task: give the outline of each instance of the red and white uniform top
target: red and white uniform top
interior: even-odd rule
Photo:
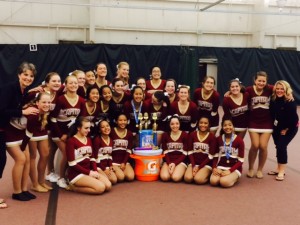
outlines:
[[[52,133],[53,137],[57,137],[60,138],[63,134],[67,134],[68,132],[69,127],[74,123],[77,117],[78,117],[85,106],[85,100],[79,96],[78,95],[78,99],[76,103],[72,104],[68,101],[65,95],[61,95],[57,100],[55,109],[51,112],[50,116]]]
[[[188,155],[189,159],[192,166],[193,167],[197,165],[200,169],[207,165],[211,167],[212,167],[212,159],[216,152],[216,143],[217,145],[216,137],[211,133],[209,131],[203,139],[200,138],[199,133],[198,131],[195,131],[189,134],[188,143],[188,150],[189,148]]]
[[[80,111],[80,116],[82,116],[86,118],[91,122],[91,126],[94,127],[96,122],[97,122],[97,119],[100,112],[100,105],[96,103],[94,103],[94,107],[91,111],[89,110],[87,104],[88,104],[86,101],[85,103],[81,112]]]
[[[68,178],[70,181],[79,176],[83,174],[88,176],[91,170],[96,171],[97,171],[97,168],[95,160],[92,156],[93,152],[91,139],[87,137],[86,139],[86,143],[84,143],[79,140],[74,136],[67,140],[66,148],[66,152],[68,164],[69,165],[68,172]]]
[[[131,131],[127,129],[125,129],[125,132],[123,136],[120,136],[116,130],[118,128],[113,128],[115,129],[112,129],[110,136],[113,141],[112,151],[112,155],[113,163],[118,164],[126,163],[124,164],[126,164],[132,151],[133,145],[133,135]]]
[[[152,80],[147,80],[146,83],[146,90],[149,91],[156,91],[160,90],[163,91],[165,87],[166,83],[166,80],[161,79],[160,82],[160,84],[155,86],[153,85]]]
[[[21,146],[21,149],[24,150],[29,141],[37,141],[46,140],[48,139],[48,135],[47,124],[42,130],[42,123],[41,118],[43,115],[38,114],[36,115],[30,115],[26,116],[27,120],[27,124],[24,138],[23,139]]]
[[[228,97],[224,97],[223,102],[224,119],[229,117],[233,119],[232,120],[234,127],[236,131],[243,131],[247,129],[248,125],[249,109],[248,105],[249,101],[249,95],[247,92],[242,94],[242,102],[238,105],[230,96]]]
[[[240,176],[242,172],[242,165],[244,161],[244,155],[245,147],[244,142],[242,138],[236,135],[233,136],[232,142],[230,147],[230,143],[226,143],[224,147],[224,135],[220,135],[222,136],[217,137],[217,146],[218,150],[214,156],[213,163],[213,168],[217,167],[218,168],[225,170],[229,170],[232,172],[236,171]]]
[[[94,83],[93,87],[97,87],[99,89],[102,87],[100,86],[106,85],[111,86],[111,82],[107,80],[105,80],[105,84],[100,85],[99,82],[98,84],[96,80],[95,85]]]
[[[267,85],[261,94],[257,94],[254,89],[254,86],[247,87],[246,90],[249,94],[250,99],[249,102],[250,111],[249,112],[249,131],[260,132],[265,132],[270,133],[272,132],[273,124],[269,108],[270,104],[270,100],[273,90],[273,86],[271,85]]]
[[[187,152],[188,148],[188,135],[185,131],[181,131],[181,133],[177,140],[172,139],[172,138],[169,132],[163,133],[162,138],[162,146],[163,152],[165,155],[164,159],[165,161],[168,165],[172,163],[176,165],[186,161]]]
[[[129,94],[131,93],[125,92],[124,93],[120,99],[117,99],[113,96],[111,100],[112,102],[111,107],[112,105],[112,112],[116,114],[114,115],[117,115],[122,112],[124,112],[124,103],[130,100],[131,100],[131,95]]]
[[[187,109],[185,112],[181,112],[179,108],[179,103],[180,102],[176,101],[170,104],[170,113],[171,115],[178,114],[180,121],[180,129],[184,131],[190,132],[196,129],[196,125],[198,118],[198,113],[196,104],[194,102],[190,101]]]
[[[218,110],[220,103],[219,97],[219,93],[217,91],[213,90],[213,92],[206,98],[203,97],[202,92],[202,88],[198,88],[194,91],[193,100],[197,105],[198,113],[198,118],[200,118],[203,116],[208,117],[210,121],[210,126],[212,130],[217,130],[219,125],[219,117]]]
[[[112,165],[112,152],[113,142],[112,138],[109,138],[109,143],[105,142],[101,136],[96,136],[93,141],[93,145],[94,153],[93,152],[94,157],[96,160],[97,165],[100,169],[104,170],[108,167],[111,167]]]

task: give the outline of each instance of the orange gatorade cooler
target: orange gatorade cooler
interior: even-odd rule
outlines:
[[[160,172],[160,166],[161,158],[165,157],[164,156],[163,154],[157,155],[145,156],[132,154],[132,155],[129,156],[134,159],[135,159],[135,169],[134,169],[137,180],[144,181],[153,181],[158,180]]]

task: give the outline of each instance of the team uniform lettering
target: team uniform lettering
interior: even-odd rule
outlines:
[[[230,112],[233,117],[238,116],[244,113],[248,110],[248,105],[244,105],[246,106],[243,106],[230,110]]]
[[[92,150],[91,146],[85,146],[81,147],[77,149],[75,149],[75,157],[78,158],[78,156],[83,156],[89,154],[87,155],[91,155],[92,154]]]
[[[201,150],[205,152],[208,152],[209,150],[209,145],[207,143],[195,142],[193,144],[193,149],[197,151]]]
[[[203,101],[199,100],[197,101],[198,105],[198,108],[203,110],[212,111],[213,105],[211,102]]]
[[[237,148],[231,147],[231,150],[229,146],[227,146],[225,147],[226,149],[226,153],[228,151],[230,155],[234,156],[238,156],[239,149]],[[222,154],[226,154],[225,153],[224,146],[220,146],[221,152]]]
[[[179,116],[180,121],[183,122],[187,122],[191,121],[191,116]]]
[[[170,150],[176,150],[183,149],[183,143],[167,143],[167,148]]]
[[[128,144],[128,140],[118,139],[113,141],[114,143],[113,148],[117,148],[120,147],[118,148],[122,147],[127,148]]]
[[[60,115],[69,117],[70,116],[75,116],[79,115],[80,111],[80,109],[76,108],[70,108],[68,109],[61,109],[60,111]]]

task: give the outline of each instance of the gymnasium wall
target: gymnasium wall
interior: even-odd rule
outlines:
[[[52,1],[48,0],[29,0],[11,1],[0,1],[0,43],[7,44],[57,44],[61,41],[78,41],[84,43],[95,43],[141,45],[160,45],[218,47],[249,48],[253,47],[264,48],[291,48],[300,50],[300,0],[287,0],[284,8],[279,8],[276,0],[227,0],[204,11],[201,10],[217,0],[71,0]]]

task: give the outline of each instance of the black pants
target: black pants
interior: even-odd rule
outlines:
[[[5,136],[3,131],[0,131],[0,178],[2,178],[2,173],[3,175],[4,168],[6,164],[7,157],[6,156],[6,147]]]
[[[274,128],[272,136],[276,147],[276,152],[277,162],[280,164],[286,164],[287,162],[288,157],[287,154],[287,147],[288,145],[298,132],[298,128],[296,126],[296,128],[292,130],[288,130],[286,133],[286,135],[282,135],[280,134],[281,130]]]

